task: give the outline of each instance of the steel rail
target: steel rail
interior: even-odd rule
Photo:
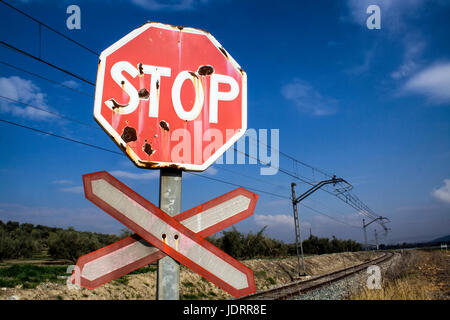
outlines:
[[[296,296],[329,284],[354,274],[362,270],[371,265],[387,261],[392,258],[394,254],[390,252],[382,254],[382,256],[360,264],[342,269],[326,274],[315,276],[311,278],[294,282],[280,287],[273,288],[252,294],[239,298],[239,300],[285,300],[291,297]]]

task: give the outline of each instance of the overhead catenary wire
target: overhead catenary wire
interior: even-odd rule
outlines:
[[[112,153],[123,155],[123,153],[105,148],[99,146],[84,142],[80,140],[75,139],[60,135],[56,134],[46,131],[18,123],[0,118],[0,122],[7,123],[7,124],[15,126],[24,128],[32,131],[59,138],[64,140],[83,145],[98,149]]]
[[[0,61],[0,64],[2,64],[6,66],[14,69],[28,74],[46,81],[53,84],[60,86],[75,92],[94,98],[95,97],[91,94],[86,92],[72,87],[65,84],[48,78],[38,74],[30,71],[11,64],[4,61]]]
[[[0,122],[19,127],[38,133],[51,136],[70,142],[75,143],[86,146],[118,155],[125,156],[122,152],[112,150],[96,145],[84,142],[84,141],[74,139],[32,127],[12,121],[7,120],[0,118]],[[226,184],[244,188],[276,197],[288,200],[290,200],[289,197],[274,193],[248,186],[243,185],[228,181],[195,173],[189,171],[189,174],[200,177],[206,179],[219,182]],[[338,219],[337,219],[318,210],[303,204],[301,205],[316,213],[327,217],[335,221],[352,227],[356,227]]]
[[[335,194],[323,188],[322,190],[332,195],[337,197],[354,208],[360,213],[369,217],[376,217],[373,211],[357,197],[349,192]],[[71,76],[90,85],[95,86],[94,82],[86,79],[83,77],[65,69],[55,65],[43,59],[3,41],[0,41],[0,44],[10,49],[34,59]],[[68,37],[35,18],[12,6],[1,0],[0,1],[40,24],[62,36],[94,54],[99,55],[98,53],[90,49],[86,46]],[[256,159],[258,163],[271,166],[271,167],[304,183],[312,186],[314,182],[308,181],[309,179],[301,177],[298,173],[294,174],[283,168],[272,166],[274,165],[262,162],[258,159]],[[309,165],[285,153],[278,150],[284,156],[304,166],[311,168],[313,172],[317,171],[326,176],[330,176],[330,174],[322,170]],[[246,157],[253,158],[253,157],[234,148],[238,152],[243,153]]]
[[[99,55],[99,53],[95,51],[75,40],[69,37],[57,30],[53,28],[47,24],[28,14],[14,6],[3,0],[0,0],[0,2],[7,6],[23,15],[39,24],[40,26],[44,26],[44,27],[61,36],[67,40],[90,52],[95,55]]]
[[[273,166],[272,164],[263,162],[259,159],[252,156],[245,152],[240,151],[235,147],[233,147],[234,150],[245,155],[246,157],[251,158],[257,161],[258,164],[267,165],[306,184],[310,185],[314,185],[313,182],[309,181],[294,174],[280,167]],[[375,215],[370,215],[370,211],[365,208],[360,208],[355,204],[359,203],[363,203],[355,196],[350,196],[346,194],[344,199],[338,195],[338,199],[339,198],[360,212],[365,214],[370,217],[372,217]],[[78,79],[84,81],[89,84],[95,86],[94,83],[84,79],[82,77],[70,72],[64,70],[44,60],[34,56],[32,57],[50,66],[66,73],[73,76]],[[19,49],[15,50],[20,53],[24,54],[28,56],[29,54]],[[322,190],[334,196],[337,196],[329,191],[325,189]],[[1,40],[0,43],[4,43]]]
[[[26,103],[4,96],[0,94],[0,98],[6,100],[15,104],[19,104],[24,106],[29,107],[44,113],[50,114],[51,116],[58,117],[62,119],[77,123],[97,130],[101,130],[101,128],[84,122],[64,115],[59,113],[55,112],[39,107]]]
[[[18,52],[25,55],[30,56],[35,59],[46,64],[51,67],[55,68],[72,76],[89,84],[95,87],[95,83],[91,81],[87,80],[80,76],[74,73],[65,70],[50,63],[49,62],[37,57],[30,54],[11,45],[7,44],[0,40],[0,43],[12,48]],[[268,165],[273,168],[282,172],[285,174],[290,176],[306,184],[313,185],[313,183],[291,173],[289,171],[279,167],[274,166],[271,164],[263,162],[259,159],[249,155],[248,153],[240,151],[235,147],[233,147],[235,151],[236,151],[245,155],[246,157],[254,159],[263,165]]]
[[[40,62],[45,64],[69,75],[90,85],[95,86],[95,83],[91,81],[86,79],[83,77],[56,65],[45,60],[30,53],[16,47],[2,40],[0,40],[0,44],[6,47],[7,48],[29,57]]]

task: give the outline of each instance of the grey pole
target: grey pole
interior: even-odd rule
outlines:
[[[159,208],[172,217],[181,212],[181,193],[182,171],[177,169],[167,168],[162,168],[160,171],[160,199]],[[180,264],[169,256],[166,256],[158,261],[157,276],[157,300],[180,300]]]
[[[368,250],[367,238],[366,227],[365,223],[365,219],[363,219],[363,224],[364,238],[364,242],[365,246],[364,250]]]
[[[376,246],[376,250],[379,250],[378,240],[377,231],[375,228],[375,236]]]
[[[296,183],[292,183],[291,186],[293,205],[294,224],[295,230],[296,249],[298,264],[298,275],[302,275],[300,268],[300,258],[299,247],[301,251],[302,262],[303,274],[304,275],[306,275],[306,270],[305,266],[303,249],[301,235],[300,226],[300,222],[298,216],[298,211],[296,199],[295,188]]]

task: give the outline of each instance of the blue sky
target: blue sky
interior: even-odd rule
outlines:
[[[428,240],[450,233],[450,42],[449,1],[402,0],[290,1],[281,1],[276,5],[268,1],[195,0],[49,1],[27,0],[10,3],[68,36],[99,52],[148,20],[206,29],[227,49],[248,74],[248,127],[256,129],[279,129],[279,150],[299,160],[345,178],[355,186],[354,193],[378,214],[390,217],[392,232],[382,239],[384,243]],[[122,226],[83,197],[81,175],[106,169],[154,203],[158,204],[159,172],[138,169],[125,157],[65,141],[0,122],[0,142],[2,146],[0,165],[0,219],[67,227],[100,232],[120,232]],[[0,118],[118,151],[115,145],[93,120],[93,87],[0,45],[0,95],[39,107],[90,124],[85,126],[0,98]],[[96,77],[98,57],[43,28],[39,50],[39,25],[4,5],[0,4],[0,39],[93,81]],[[302,232],[328,237],[332,235],[362,241],[361,214],[325,192],[316,192],[305,204],[344,222],[339,223],[301,206]],[[289,200],[262,193],[253,217],[237,224],[238,230],[256,232],[267,224],[267,235],[287,241],[294,240],[292,210]],[[256,188],[289,197],[292,178],[280,172],[272,176],[260,176],[259,165],[215,165],[202,175]],[[233,189],[232,186],[184,173],[182,208],[187,209]],[[81,8],[81,30],[68,30],[66,8],[73,3]],[[368,30],[366,8],[373,3],[381,8],[381,30]],[[10,67],[5,63],[33,72],[79,91],[70,90]],[[280,155],[280,167],[296,171],[292,160]],[[301,166],[301,174],[316,179],[312,172]],[[298,193],[307,189],[306,185],[296,180]],[[369,230],[369,239],[373,238],[373,224]]]

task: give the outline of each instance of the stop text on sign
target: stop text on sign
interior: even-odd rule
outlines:
[[[205,97],[204,88],[199,76],[210,75],[209,92],[209,123],[218,123],[218,109],[219,101],[231,101],[237,98],[240,90],[239,85],[233,77],[219,74],[215,74],[213,66],[205,65],[207,66],[200,66],[196,72],[185,70],[178,73],[173,82],[171,90],[171,97],[173,108],[180,119],[188,121],[196,120],[205,104]],[[111,76],[129,97],[128,104],[121,106],[112,98],[104,102],[109,108],[113,109],[121,107],[118,111],[122,114],[128,114],[134,112],[138,107],[141,100],[148,101],[148,116],[157,118],[159,113],[159,107],[158,90],[165,90],[161,86],[161,77],[171,77],[172,73],[170,68],[166,67],[140,64],[135,68],[129,61],[119,61],[112,66],[111,71]],[[145,75],[151,75],[151,79],[149,85],[150,91],[138,91],[124,76],[124,71],[133,78]],[[193,106],[183,107],[181,100],[181,90],[185,81],[190,81],[194,89],[195,100]],[[228,85],[230,89],[227,91],[219,91],[220,84]]]

